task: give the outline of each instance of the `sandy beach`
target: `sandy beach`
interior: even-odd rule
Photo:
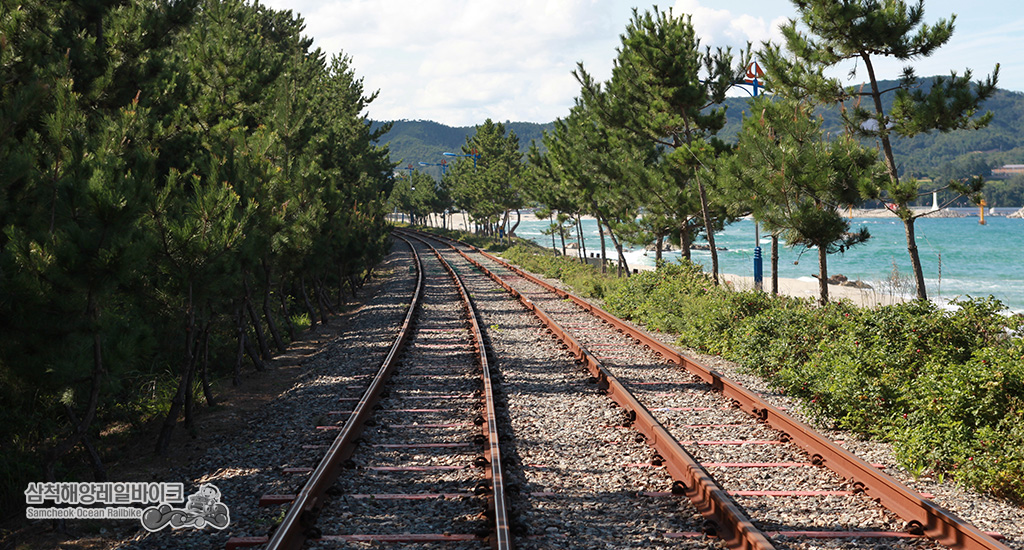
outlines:
[[[904,298],[878,289],[865,289],[835,285],[829,285],[829,300],[847,299],[862,307],[873,307],[883,305],[891,305],[905,300]],[[819,291],[817,281],[786,278],[779,278],[779,293],[795,297],[817,299]],[[724,283],[737,290],[748,290],[754,287],[753,277],[725,273],[720,275]],[[883,208],[878,210],[855,210],[854,215],[858,217],[892,217],[896,216]],[[449,228],[460,230],[467,230],[460,212],[449,217]],[[440,215],[431,215],[430,226],[441,226]],[[762,288],[766,291],[771,291],[771,277],[765,277]],[[640,269],[651,269],[644,266],[635,266]]]
[[[862,307],[871,307],[889,305],[905,301],[903,297],[898,296],[875,289],[865,289],[835,285],[829,285],[829,299],[835,301],[842,299],[847,299]],[[819,293],[818,282],[785,278],[779,278],[779,293],[788,296],[817,299]],[[754,287],[753,277],[730,274],[721,274],[721,279],[736,290],[748,290]],[[763,281],[763,290],[771,291],[771,281],[769,277]]]

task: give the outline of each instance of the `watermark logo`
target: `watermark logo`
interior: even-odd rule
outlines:
[[[140,520],[144,528],[152,532],[158,531],[170,525],[172,529],[190,528],[202,529],[208,526],[220,530],[228,526],[230,519],[229,508],[220,501],[222,492],[214,485],[207,483],[201,485],[195,493],[186,498],[183,483],[123,482],[32,482],[25,491],[26,501],[26,518],[31,519],[95,519]],[[178,509],[171,505],[183,503],[185,507]],[[142,507],[154,503],[160,503],[156,506]]]
[[[151,532],[155,532],[163,529],[169,525],[173,529],[187,528],[202,529],[209,526],[215,529],[222,530],[228,526],[230,519],[229,507],[220,502],[221,496],[220,490],[214,485],[206,483],[200,486],[196,493],[189,496],[188,501],[184,509],[176,509],[166,502],[154,507],[150,507],[144,510],[140,519],[144,528]]]

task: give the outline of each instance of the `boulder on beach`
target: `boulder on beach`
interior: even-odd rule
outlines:
[[[836,274],[829,277],[826,284],[838,286],[852,287],[862,289],[872,289],[871,285],[858,279],[859,280],[854,281],[841,274]],[[811,276],[817,279],[821,277],[818,273],[811,274]]]

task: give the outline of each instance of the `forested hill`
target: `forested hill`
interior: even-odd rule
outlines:
[[[466,144],[466,139],[475,133],[475,127],[451,127],[436,122],[419,120],[415,121],[400,120],[392,122],[392,129],[384,137],[382,141],[389,144],[391,162],[399,163],[401,167],[421,162],[436,164],[447,158],[450,163],[454,159],[442,156],[443,152],[461,153],[461,147]],[[504,122],[506,131],[512,131],[518,136],[521,150],[527,151],[532,140],[541,141],[543,130],[550,130],[554,123]],[[438,167],[422,167],[416,167],[436,177],[440,176]],[[373,122],[373,129],[378,128],[381,123]]]
[[[896,139],[894,143],[895,151],[902,170],[915,176],[936,178],[959,177],[969,173],[985,173],[985,169],[1006,164],[1024,164],[1024,93],[999,90],[994,97],[987,101],[983,109],[994,112],[994,118],[989,127],[975,131],[957,131],[944,134],[936,132],[909,139]],[[420,162],[439,163],[444,159],[442,152],[459,152],[467,137],[474,133],[475,127],[450,127],[436,122],[402,120],[393,122],[393,128],[382,140],[390,144],[391,160],[404,166]],[[727,100],[728,123],[720,135],[726,141],[734,141],[741,124],[743,113],[750,111],[749,98],[735,97]],[[514,131],[519,138],[521,150],[526,151],[532,139],[540,143],[543,130],[551,130],[552,123],[505,122],[506,129]],[[834,133],[840,131],[838,114],[833,110],[823,110],[826,131]],[[896,81],[884,81],[879,84],[884,89],[894,87]],[[427,167],[426,172],[439,177],[437,167]],[[922,86],[929,87],[931,78],[922,80]],[[886,96],[890,103],[892,93]]]
[[[1005,164],[1024,164],[1024,135],[1020,130],[1024,125],[1024,93],[999,89],[983,106],[981,112],[990,111],[995,115],[989,126],[980,130],[963,130],[946,133],[935,132],[906,139],[898,138],[893,141],[896,158],[902,171],[918,177],[945,178],[977,173],[985,175],[985,168],[999,167]],[[720,134],[723,139],[733,142],[740,128],[743,114],[750,111],[749,97],[728,98],[727,125]],[[821,109],[825,132],[837,133],[841,130],[838,112],[834,109]],[[897,81],[879,81],[880,89],[890,89],[897,85]],[[921,86],[926,91],[930,88],[934,77],[921,78]],[[883,102],[885,110],[889,112],[893,94],[886,94]]]

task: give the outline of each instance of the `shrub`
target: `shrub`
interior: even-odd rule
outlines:
[[[528,271],[542,274],[547,277],[559,279],[570,287],[574,293],[586,297],[603,299],[625,280],[610,274],[603,274],[594,266],[581,262],[577,259],[554,254],[552,251],[534,246],[516,245],[504,252],[503,257],[508,261],[515,264]]]
[[[843,301],[820,307],[810,301],[747,292],[735,293],[710,286],[704,273],[685,265],[667,267],[632,278],[606,300],[612,312],[652,328],[677,334],[680,344],[702,351],[722,354],[761,376],[784,393],[804,398],[808,411],[818,419],[845,429],[893,441],[899,461],[911,471],[951,475],[962,484],[1020,502],[1024,501],[1024,344],[1019,337],[1023,318],[1002,315],[1003,305],[993,298],[964,300],[947,312],[928,302],[912,301],[868,310]]]
[[[670,264],[623,279],[600,274],[593,268],[537,248],[516,246],[506,252],[505,257],[533,272],[562,279],[581,295],[603,297],[608,310],[619,316],[678,337],[681,345],[733,359],[785,393],[805,399],[808,412],[824,422],[893,442],[898,461],[911,471],[953,476],[961,484],[1018,502],[1024,502],[1024,342],[1020,337],[1024,316],[1004,316],[1002,303],[992,298],[957,301],[955,311],[944,311],[931,302],[915,301],[868,309],[847,302],[834,302],[822,307],[809,300],[770,296],[756,291],[736,292],[713,285],[700,266],[690,263]]]

